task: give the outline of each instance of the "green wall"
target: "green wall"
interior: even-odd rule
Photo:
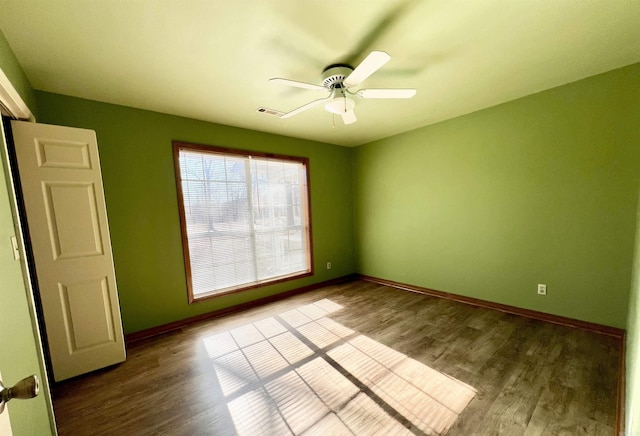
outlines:
[[[635,251],[633,267],[633,277],[629,302],[627,326],[626,351],[626,428],[627,432],[631,435],[640,434],[640,209],[639,207],[637,218],[637,224],[635,242]]]
[[[351,150],[343,147],[263,133],[135,109],[41,92],[37,92],[40,122],[93,129],[97,133],[121,308],[125,332],[130,333],[303,286],[354,273],[355,269],[351,173]],[[314,276],[188,305],[171,141],[175,140],[306,157],[310,159],[312,225],[315,272]],[[326,270],[325,264],[332,261],[332,270]]]
[[[625,327],[631,277],[640,158],[640,96],[638,86],[640,63],[431,126],[358,147],[355,152],[355,212],[358,273],[467,296],[621,328]],[[548,294],[545,298],[536,294],[537,283],[548,284]]]
[[[13,259],[12,251],[9,244],[10,237],[16,235],[10,206],[11,201],[5,181],[6,176],[4,159],[0,159],[0,317],[0,370],[5,384],[9,386],[32,374],[36,374],[40,380],[45,380],[38,356],[38,350],[32,327],[28,299],[20,262]],[[27,401],[12,401],[9,405],[10,419],[14,435],[51,435],[50,408],[48,386],[43,382],[41,393],[34,399]],[[4,154],[4,140],[0,132],[0,154]]]
[[[30,83],[1,30],[0,31],[0,69],[5,74],[30,110],[37,117],[37,110],[35,93]]]

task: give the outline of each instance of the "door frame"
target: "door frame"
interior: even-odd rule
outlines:
[[[16,119],[35,122],[35,117],[28,107],[7,76],[0,67],[0,106],[3,114]]]
[[[49,420],[52,434],[56,435],[57,431],[48,375],[50,370],[47,364],[44,354],[44,344],[38,319],[38,310],[36,305],[32,279],[30,272],[32,268],[31,261],[27,255],[27,240],[22,223],[25,217],[21,214],[17,205],[18,193],[15,184],[15,178],[9,161],[8,138],[3,141],[4,133],[0,137],[0,154],[6,165],[7,176],[5,181],[10,198],[10,206],[14,221],[15,232],[19,239],[20,251],[24,259],[21,263],[23,277],[27,295],[30,319],[37,349],[37,356],[42,378],[40,385],[48,410]],[[35,122],[35,117],[2,69],[0,67],[0,112],[8,117],[26,121]]]

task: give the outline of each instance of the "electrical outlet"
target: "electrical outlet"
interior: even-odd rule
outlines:
[[[547,293],[547,285],[545,284],[538,284],[537,293],[540,295],[546,295]]]
[[[326,265],[326,269],[329,270],[333,267],[332,266],[331,262],[327,262]]]

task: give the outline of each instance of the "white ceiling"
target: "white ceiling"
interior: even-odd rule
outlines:
[[[491,106],[640,61],[640,0],[629,0],[239,0],[0,0],[0,27],[35,89],[262,131],[348,146],[355,146]],[[357,123],[345,126],[338,116],[332,128],[332,115],[319,106],[287,120],[255,112],[259,105],[287,112],[325,94],[269,83],[268,78],[281,77],[320,84],[324,66],[342,61],[356,65],[372,50],[387,51],[393,58],[362,85],[367,88],[416,87],[418,95],[410,100],[356,100]]]

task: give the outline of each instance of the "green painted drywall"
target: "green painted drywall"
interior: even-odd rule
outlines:
[[[13,258],[9,237],[16,236],[10,206],[10,199],[5,181],[5,171],[3,159],[0,159],[0,347],[0,369],[3,383],[10,387],[24,377],[34,374],[44,380],[38,357],[38,350],[32,327],[29,309],[29,302],[22,273],[21,264]],[[12,428],[14,436],[29,435],[52,435],[49,413],[50,409],[48,391],[48,387],[43,384],[39,396],[29,401],[13,401],[8,404]],[[0,132],[0,154],[3,154],[4,142]]]
[[[638,92],[640,64],[627,67],[414,131],[358,147],[354,157],[354,181],[357,269],[363,274],[558,315],[618,327],[625,328],[631,273],[640,162],[640,96]],[[548,284],[548,296],[536,295],[537,283]]]
[[[284,291],[350,274],[355,273],[351,171],[351,150],[342,147],[252,131],[130,108],[40,92],[36,92],[42,122],[93,129],[97,133],[119,295],[125,332],[130,333]],[[306,157],[310,159],[312,228],[315,272],[314,276],[188,305],[171,140],[175,140]],[[326,270],[326,261],[332,261],[332,270]]]
[[[625,407],[626,423],[625,429],[629,435],[640,434],[640,199],[636,222],[635,250],[633,266],[632,281],[628,307],[626,346],[626,360],[625,364],[626,370],[626,403]],[[640,136],[640,123],[636,114],[635,121],[630,130],[630,135]],[[640,74],[639,72],[635,88],[631,91],[640,96]]]
[[[628,308],[625,366],[626,366],[626,408],[625,406],[626,423],[625,427],[629,435],[640,434],[640,208],[637,217],[637,225],[635,241],[635,250],[633,268],[633,276]]]
[[[33,114],[36,116],[37,112],[36,100],[34,91],[30,83],[1,30],[0,31],[0,69],[7,77],[20,96]]]

